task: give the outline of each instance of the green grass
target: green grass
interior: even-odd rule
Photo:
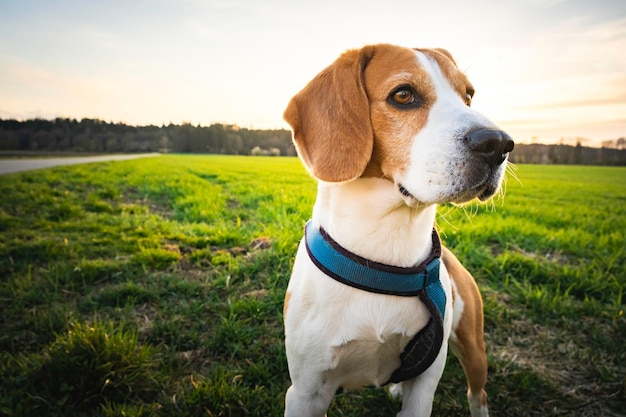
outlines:
[[[169,155],[155,158],[67,167],[2,176],[0,187],[0,416],[282,416],[284,392],[289,383],[282,336],[282,301],[298,241],[314,201],[316,186],[295,158]],[[626,169],[618,168],[520,165],[516,173],[520,181],[509,178],[505,197],[488,204],[440,208],[438,222],[444,241],[473,273],[483,293],[490,369],[488,388],[492,416],[621,416],[626,406],[626,321],[624,313],[626,206]],[[399,408],[399,402],[388,399],[384,390],[367,389],[339,394],[334,401],[328,416],[392,416]],[[433,415],[468,415],[462,370],[452,354],[436,396]]]

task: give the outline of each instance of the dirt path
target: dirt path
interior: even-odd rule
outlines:
[[[46,158],[30,159],[8,159],[0,160],[0,175],[23,171],[42,169],[56,166],[82,164],[96,162],[133,159],[158,156],[158,153],[150,153],[146,154],[111,155],[81,157]]]

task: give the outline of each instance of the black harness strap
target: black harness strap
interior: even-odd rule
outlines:
[[[426,326],[413,337],[406,346],[400,357],[401,361],[401,365],[384,385],[391,383],[397,383],[417,377],[419,375],[429,368],[440,352],[443,341],[443,329],[442,320],[436,307],[432,301],[427,296],[423,290],[419,295],[420,299],[427,307],[432,316]]]

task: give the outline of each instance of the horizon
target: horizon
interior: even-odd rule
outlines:
[[[158,1],[126,3],[116,0],[87,4],[75,0],[11,2],[0,0],[0,118],[17,120],[66,118],[93,119],[136,126],[191,123],[206,126],[217,123],[249,129],[290,129],[281,116],[290,98],[344,51],[372,43],[389,43],[419,47],[444,47],[450,51],[478,91],[471,105],[494,121],[520,143],[555,143],[585,138],[587,147],[626,136],[626,20],[626,2],[612,0],[597,3],[586,0],[535,0],[519,4],[482,0],[471,5],[455,0],[440,6],[405,0],[393,0],[382,6],[366,6],[354,1],[339,2],[326,0],[311,4],[300,1],[269,0],[262,2],[215,0]]]
[[[243,130],[254,131],[272,131],[291,132],[290,127],[268,128],[255,128],[217,122],[206,124],[194,124],[185,121],[178,123],[148,124],[141,125],[124,123],[124,122],[109,121],[96,118],[81,118],[83,119],[61,117],[51,118],[32,118],[23,120],[4,118],[0,117],[0,122],[7,121],[16,121],[20,123],[43,121],[51,123],[55,123],[57,119],[73,121],[79,124],[86,120],[98,121],[110,125],[121,125],[133,128],[149,128],[166,129],[172,126],[177,127],[189,125],[195,128],[210,128],[215,125],[220,125],[226,128],[235,131]],[[592,141],[585,138],[578,137],[568,138],[562,138],[555,142],[538,141],[536,137],[526,141],[516,141],[515,145],[535,145],[558,146],[565,146],[574,147],[579,146],[591,148],[608,148],[622,151],[626,150],[623,143],[626,138],[622,136],[614,139],[602,141]]]

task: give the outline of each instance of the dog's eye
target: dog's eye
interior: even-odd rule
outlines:
[[[393,99],[397,104],[404,105],[410,104],[414,102],[415,101],[415,97],[412,91],[407,87],[401,89],[396,91],[393,95]]]
[[[402,86],[393,91],[390,95],[388,99],[389,102],[394,105],[402,108],[407,107],[417,107],[421,105],[422,101],[416,94],[412,88],[408,86]]]

